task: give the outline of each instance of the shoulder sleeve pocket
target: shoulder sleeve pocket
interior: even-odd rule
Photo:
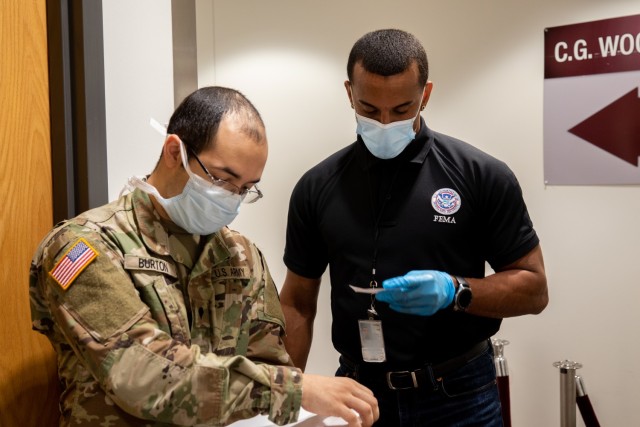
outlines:
[[[269,321],[276,323],[284,329],[285,325],[284,315],[280,303],[278,291],[268,269],[266,262],[260,251],[259,252],[263,270],[262,277],[264,281],[264,309],[259,314],[260,320]]]
[[[114,335],[125,331],[149,309],[141,300],[128,274],[109,257],[107,247],[99,242],[91,242],[97,250],[98,254],[93,262],[83,270],[66,290],[62,291],[51,277],[47,278],[51,287],[57,289],[57,300],[66,307],[76,320],[84,325],[89,333],[98,341],[103,342]]]
[[[269,321],[279,324],[283,329],[285,326],[284,315],[280,303],[277,288],[271,279],[265,283],[264,296],[264,309],[262,313],[259,313],[259,318],[265,321]]]

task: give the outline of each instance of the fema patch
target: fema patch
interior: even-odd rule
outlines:
[[[432,205],[435,210],[441,214],[446,215],[451,215],[455,213],[460,209],[461,205],[461,199],[459,195],[455,190],[448,188],[443,188],[436,191],[433,195],[431,201]]]

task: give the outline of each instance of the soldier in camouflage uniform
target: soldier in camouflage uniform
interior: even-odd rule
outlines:
[[[257,187],[268,154],[263,122],[252,104],[235,90],[215,87],[200,89],[185,99],[172,116],[158,166],[148,178],[131,180],[132,192],[109,204],[84,213],[57,226],[43,241],[33,257],[30,274],[30,293],[33,329],[46,335],[57,352],[59,377],[62,385],[60,426],[222,425],[263,413],[277,425],[296,421],[301,406],[317,414],[341,416],[352,425],[370,425],[377,417],[377,403],[369,390],[346,378],[328,378],[304,374],[293,366],[283,344],[284,322],[276,288],[261,252],[248,239],[226,227],[238,212],[240,201],[262,196]]]

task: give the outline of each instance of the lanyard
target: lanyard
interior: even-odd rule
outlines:
[[[397,166],[393,175],[388,190],[387,190],[379,210],[376,216],[376,205],[374,195],[374,191],[371,179],[371,168],[368,168],[367,176],[369,187],[372,216],[374,218],[373,233],[373,249],[371,275],[371,280],[369,284],[370,288],[377,288],[378,284],[376,278],[376,272],[378,252],[378,244],[380,232],[380,222],[388,202],[391,198],[393,188],[401,167]],[[375,295],[372,294],[370,307],[367,311],[370,320],[379,315],[378,314],[375,309]],[[380,187],[378,185],[378,193]]]

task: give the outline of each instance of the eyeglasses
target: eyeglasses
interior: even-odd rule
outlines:
[[[210,180],[212,184],[216,186],[243,197],[242,203],[253,203],[263,197],[263,194],[256,184],[250,188],[244,188],[242,189],[236,185],[224,180],[215,177],[211,174],[191,148],[186,147],[193,156]]]

